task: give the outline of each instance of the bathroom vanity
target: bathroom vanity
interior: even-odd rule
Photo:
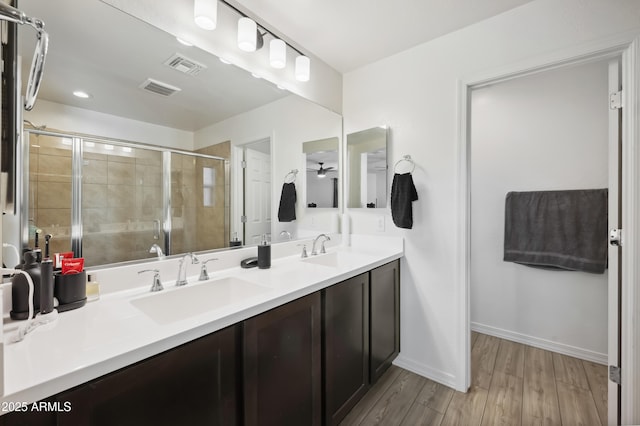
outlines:
[[[52,330],[38,330],[21,343],[8,346],[6,367],[12,364],[24,368],[26,388],[4,397],[3,402],[19,407],[22,401],[29,410],[1,415],[0,425],[28,424],[35,425],[247,424],[338,424],[391,363],[399,351],[399,260],[403,252],[401,239],[393,245],[386,241],[367,249],[352,247],[330,247],[325,254],[302,259],[297,254],[274,259],[272,269],[247,271],[233,268],[212,272],[212,283],[199,283],[191,276],[189,286],[196,289],[200,286],[252,283],[265,288],[256,294],[244,293],[242,300],[192,316],[170,315],[171,321],[153,319],[153,311],[141,311],[133,302],[142,299],[163,301],[162,296],[181,300],[184,288],[164,290],[165,294],[149,295],[147,287],[114,292],[78,311],[76,320],[94,321],[94,326],[102,320],[88,314],[111,316],[112,326],[98,325],[103,338],[82,336],[76,346],[77,354],[61,345],[51,350],[50,361],[69,359],[67,366],[57,365],[53,377],[29,388],[27,380],[45,369],[28,366],[35,353],[19,361],[16,353],[28,354],[55,333],[88,331],[88,325],[65,323],[67,313],[60,316],[61,321]],[[15,389],[20,375],[13,371],[5,380],[9,390]],[[40,411],[31,409],[34,400],[48,403],[48,409]],[[106,351],[102,362],[94,362],[101,351]],[[48,395],[42,394],[59,387]],[[296,250],[292,244],[287,250]]]

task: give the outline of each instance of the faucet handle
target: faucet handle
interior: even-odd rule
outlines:
[[[307,258],[308,256],[306,248],[306,244],[298,244],[295,246],[300,246],[304,247],[302,249],[301,258]]]
[[[161,282],[159,271],[158,269],[145,269],[147,270],[142,270],[137,273],[139,274],[147,272],[154,272],[153,282],[152,286],[150,290],[151,292],[155,292],[163,290],[163,286]]]
[[[212,258],[202,262],[201,273],[200,271],[199,281],[204,281],[209,279],[208,271],[206,266],[206,262],[207,263],[211,261],[218,260],[217,258]]]

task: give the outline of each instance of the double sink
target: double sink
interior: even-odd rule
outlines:
[[[257,284],[235,276],[222,277],[200,282],[193,282],[188,285],[159,292],[146,294],[131,300],[131,304],[155,322],[162,325],[168,324],[205,313],[209,311],[240,303],[261,295],[272,289],[266,286]],[[348,268],[367,261],[365,256],[348,251],[334,251],[329,253],[317,255],[302,259],[293,259],[289,261],[303,264],[318,265],[338,271],[343,268]]]

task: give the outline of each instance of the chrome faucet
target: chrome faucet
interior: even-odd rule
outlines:
[[[164,255],[164,254],[160,246],[159,245],[154,243],[151,247],[149,251],[149,253],[156,253],[158,258],[162,258]]]
[[[286,230],[284,230],[280,232],[279,236],[286,236],[288,241],[290,241],[292,240],[292,236],[290,232]]]
[[[163,286],[161,282],[159,271],[158,269],[149,269],[147,270],[143,270],[138,272],[138,274],[144,273],[147,272],[154,272],[153,282],[152,286],[150,290],[151,292],[155,292],[163,290]]]
[[[218,260],[217,258],[212,258],[202,262],[201,270],[199,278],[199,281],[204,281],[209,279],[208,271],[206,265],[207,263],[211,261]]]
[[[179,265],[178,276],[176,282],[176,286],[183,286],[189,283],[186,278],[186,273],[187,267],[185,259],[189,257],[191,258],[191,264],[199,264],[199,259],[192,253],[186,253],[180,260]]]
[[[313,243],[311,255],[317,255],[318,253],[316,249],[316,245],[317,241],[321,238],[324,238],[321,243],[321,248],[320,253],[322,254],[326,253],[325,247],[324,244],[326,241],[330,241],[330,237],[323,233],[323,234],[318,235],[313,241]]]

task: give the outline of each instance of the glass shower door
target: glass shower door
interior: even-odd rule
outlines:
[[[162,229],[163,217],[163,179],[162,152],[136,147],[118,145],[95,141],[83,140],[82,172],[82,251],[86,266],[106,264],[147,258],[157,256],[149,252],[152,245],[156,244],[164,250],[164,238]]]
[[[72,139],[63,137],[43,134],[29,135],[29,181],[28,202],[29,208],[28,223],[28,247],[35,248],[35,232],[39,230],[39,246],[44,253],[44,236],[48,234],[52,235],[50,242],[50,253],[71,251],[72,209]]]
[[[179,153],[171,153],[171,253],[180,253],[200,251],[226,247],[229,241],[228,220],[228,198],[225,191],[225,164],[224,160]]]

